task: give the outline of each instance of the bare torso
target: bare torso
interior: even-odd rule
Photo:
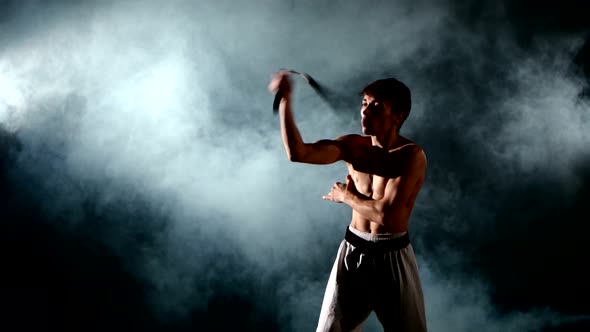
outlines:
[[[383,225],[371,221],[354,210],[352,212],[352,217],[351,226],[361,231],[377,234],[380,233],[396,233],[408,231],[408,223],[415,202],[424,180],[425,174],[424,168],[416,171],[407,171],[394,177],[386,177],[367,173],[357,170],[352,163],[346,162],[349,174],[351,175],[358,192],[372,199],[377,200],[384,198],[386,185],[390,182],[394,189],[394,194],[403,194],[397,192],[401,176],[410,177],[411,186],[403,196],[396,200],[394,204],[385,212]],[[400,136],[400,140],[396,147],[387,153],[397,153],[400,149],[411,147],[424,157],[423,152],[414,142]],[[370,137],[362,137],[363,140],[357,145],[358,149],[364,149],[370,142]],[[408,155],[407,159],[416,157],[416,153]],[[411,167],[413,161],[409,160],[405,160]]]
[[[409,89],[397,80],[379,80],[366,87],[377,84],[385,89],[378,96],[368,90],[364,89],[360,112],[362,133],[366,136],[352,134],[339,137],[334,140],[325,139],[312,143],[305,143],[294,121],[291,109],[291,84],[288,78],[292,71],[281,71],[274,76],[269,86],[269,90],[281,97],[279,107],[282,140],[289,160],[302,163],[324,165],[343,160],[347,163],[349,175],[345,184],[337,182],[323,199],[346,204],[353,209],[351,226],[363,232],[380,233],[395,233],[407,231],[409,219],[418,193],[424,181],[426,160],[423,150],[415,143],[399,135],[399,130],[409,113],[410,100],[403,99],[409,96]],[[400,103],[396,103],[398,91],[406,97],[400,97]]]

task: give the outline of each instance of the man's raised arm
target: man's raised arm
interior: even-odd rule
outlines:
[[[276,93],[280,90],[282,94],[282,98],[280,102],[279,109],[281,132],[282,138],[287,155],[290,161],[314,164],[330,164],[343,159],[342,155],[344,148],[344,136],[335,140],[321,140],[314,143],[305,143],[302,138],[298,129],[295,123],[291,109],[291,96],[292,88],[287,71],[282,71],[274,75],[269,86],[270,93]]]

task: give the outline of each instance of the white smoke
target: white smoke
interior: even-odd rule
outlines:
[[[319,167],[288,163],[282,148],[277,120],[270,112],[272,98],[265,89],[271,72],[285,66],[311,72],[331,87],[359,72],[377,71],[380,67],[395,68],[426,48],[436,50],[424,65],[399,69],[410,78],[418,97],[406,128],[410,134],[419,132],[421,120],[428,119],[427,100],[438,92],[423,88],[422,73],[412,71],[434,61],[441,48],[437,38],[446,35],[448,9],[444,7],[405,2],[384,6],[338,1],[322,3],[259,0],[242,6],[230,1],[202,2],[172,2],[128,1],[71,7],[54,5],[53,16],[22,33],[23,26],[5,24],[23,38],[11,40],[8,33],[1,36],[11,45],[0,52],[0,123],[18,136],[26,144],[21,163],[39,160],[38,153],[56,152],[54,163],[61,168],[57,173],[84,182],[104,182],[102,203],[116,201],[121,194],[111,182],[128,186],[148,200],[150,206],[166,219],[165,227],[154,231],[157,244],[129,258],[119,237],[109,240],[138,278],[153,286],[149,295],[156,312],[180,317],[192,310],[205,310],[216,280],[236,278],[218,273],[240,274],[268,282],[273,275],[286,276],[278,281],[275,296],[286,301],[277,319],[288,323],[284,330],[310,330],[316,322],[331,257],[351,214],[348,208],[321,201],[321,195],[346,174],[343,164]],[[518,93],[502,102],[499,111],[502,117],[509,112],[511,121],[504,124],[491,147],[495,159],[521,162],[520,167],[547,167],[563,170],[580,155],[589,140],[586,104],[576,100],[576,82],[533,59],[517,66]],[[547,322],[545,311],[499,316],[489,301],[487,288],[479,283],[445,279],[431,271],[424,256],[422,269],[429,324],[433,331],[520,331],[537,328]],[[306,141],[337,136],[359,129],[343,115],[332,111],[298,80],[294,112]],[[65,189],[64,180],[40,176],[50,192],[56,193],[57,205],[48,202],[47,213],[71,213],[82,198],[78,192]],[[462,193],[426,186],[420,199],[437,202],[437,208],[419,202],[416,215],[430,211],[437,213],[460,200]],[[219,253],[244,259],[248,270],[240,271],[217,260]],[[551,156],[564,151],[562,164],[549,163]],[[367,329],[377,327],[373,317]],[[427,199],[440,194],[438,201]],[[70,219],[83,223],[83,217]]]

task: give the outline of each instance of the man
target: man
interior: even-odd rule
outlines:
[[[282,96],[279,108],[282,139],[289,159],[294,162],[314,164],[329,164],[342,160],[347,164],[348,172],[345,183],[336,182],[323,199],[349,205],[352,209],[352,220],[341,243],[327,286],[317,328],[317,332],[340,331],[360,331],[371,310],[375,312],[385,331],[413,332],[426,331],[424,301],[415,257],[408,235],[409,220],[415,200],[424,181],[427,161],[423,150],[415,143],[399,134],[399,129],[408,116],[411,108],[411,95],[409,89],[401,82],[393,78],[376,81],[364,87],[361,108],[361,123],[363,135],[347,135],[331,140],[323,140],[313,143],[304,142],[294,121],[291,109],[291,82],[286,71],[280,71],[272,79],[268,89],[273,93],[281,92]]]

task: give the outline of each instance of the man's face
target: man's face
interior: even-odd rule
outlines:
[[[365,135],[379,135],[385,133],[395,125],[395,120],[392,112],[392,108],[389,102],[377,100],[372,96],[365,94],[363,97],[361,107],[361,122],[362,130]]]

